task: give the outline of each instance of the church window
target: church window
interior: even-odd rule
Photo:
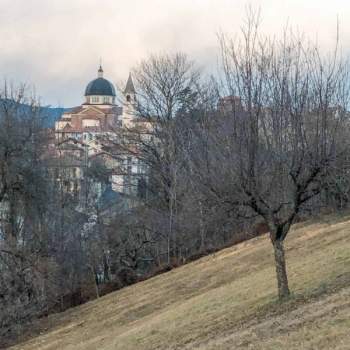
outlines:
[[[127,102],[130,102],[131,100],[131,96],[129,95],[126,96]]]

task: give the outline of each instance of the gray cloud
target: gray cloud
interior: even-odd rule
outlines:
[[[142,58],[153,52],[185,51],[203,66],[214,66],[216,62],[217,45],[216,33],[220,30],[234,34],[238,32],[244,16],[246,1],[240,0],[51,0],[0,0],[0,75],[15,82],[25,82],[35,86],[44,103],[67,106],[77,105],[81,102],[84,89],[89,80],[95,77],[99,58],[102,57],[106,76],[113,81],[119,81],[126,78],[129,70]],[[340,18],[342,42],[346,44],[350,37],[345,27],[350,18],[350,3],[346,0],[327,1],[323,0],[257,0],[249,2],[254,6],[260,6],[263,19],[263,29],[270,33],[279,33],[287,21],[313,38],[318,37],[321,45],[327,47],[334,41],[336,17]]]

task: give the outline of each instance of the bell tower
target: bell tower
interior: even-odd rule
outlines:
[[[135,111],[136,101],[136,91],[133,82],[132,77],[130,72],[129,76],[123,93],[125,98],[123,109],[123,126],[127,127],[131,127],[132,126],[132,122],[136,115],[136,109]]]
[[[129,73],[129,75],[126,86],[124,91],[124,95],[127,103],[132,103],[136,102],[136,93],[132,78],[131,73]]]

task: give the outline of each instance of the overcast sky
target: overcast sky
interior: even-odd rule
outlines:
[[[44,104],[58,105],[68,107],[82,103],[85,85],[96,76],[100,57],[101,57],[106,78],[114,82],[126,79],[129,71],[139,60],[154,52],[182,51],[198,61],[200,65],[211,70],[215,69],[218,54],[216,34],[220,31],[237,34],[244,18],[246,4],[261,8],[264,32],[279,34],[287,21],[294,27],[304,32],[313,39],[317,38],[322,46],[329,47],[334,42],[337,16],[339,17],[342,47],[347,50],[350,43],[350,0],[254,0],[249,2],[241,0],[0,0],[0,73],[2,77],[17,83],[24,82],[35,87]]]

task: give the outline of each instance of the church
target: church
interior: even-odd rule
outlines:
[[[56,141],[61,141],[72,138],[89,143],[92,146],[91,142],[97,134],[104,133],[113,132],[116,128],[123,127],[131,128],[141,121],[136,116],[135,108],[136,98],[136,93],[131,75],[130,74],[122,97],[122,106],[116,105],[116,92],[113,84],[103,77],[103,70],[100,65],[98,72],[98,77],[90,82],[85,89],[85,102],[80,106],[74,108],[63,114],[60,120],[56,121],[55,128]]]
[[[100,65],[95,79],[88,83],[85,90],[85,101],[79,106],[66,111],[55,124],[55,139],[56,157],[60,160],[61,174],[64,167],[65,175],[65,187],[67,191],[74,193],[81,191],[84,185],[86,169],[95,161],[101,161],[109,170],[109,181],[112,189],[117,192],[130,195],[137,195],[139,191],[139,183],[143,177],[145,171],[135,152],[135,145],[128,145],[128,149],[120,147],[120,140],[131,130],[149,130],[150,126],[148,122],[139,117],[136,112],[136,93],[131,74],[130,73],[124,90],[119,99],[120,105],[116,104],[117,95],[114,85],[104,77],[102,66]]]

